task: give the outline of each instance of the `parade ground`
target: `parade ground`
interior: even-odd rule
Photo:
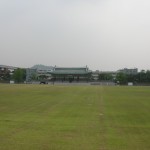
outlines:
[[[3,150],[150,150],[150,87],[139,86],[111,86],[91,85],[87,86],[83,85],[70,86],[58,85],[18,84],[0,84],[0,149]]]

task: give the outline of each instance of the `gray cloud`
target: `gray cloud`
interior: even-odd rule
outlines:
[[[117,0],[95,1],[88,0],[88,1],[49,0],[32,0],[22,1],[16,0],[12,1],[8,0],[0,0],[0,42],[1,40],[0,49],[0,63],[5,64],[25,67],[29,67],[35,64],[55,65],[62,66],[83,66],[88,65],[91,69],[108,70],[114,70],[125,67],[137,67],[141,69],[149,69],[149,53],[150,45],[149,41],[150,37],[150,20],[149,16],[150,12],[149,8],[150,6],[150,1],[146,0],[131,0],[121,1]]]

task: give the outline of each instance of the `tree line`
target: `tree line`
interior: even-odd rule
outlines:
[[[117,84],[125,85],[129,82],[132,82],[134,84],[150,84],[150,70],[144,71],[146,70],[143,70],[141,71],[136,74],[127,74],[120,72],[115,74],[115,75],[111,73],[100,73],[98,79],[98,81],[111,81],[116,83]],[[12,74],[8,71],[3,71],[0,75],[0,81],[8,81],[12,80],[16,82],[14,83],[23,83],[26,79],[26,69],[23,69],[19,68],[15,70],[14,71]],[[35,77],[35,76],[33,73],[32,79],[36,78]]]
[[[146,70],[142,70],[142,71],[136,74],[127,74],[120,72],[115,75],[114,77],[114,75],[109,73],[105,73],[99,74],[99,81],[112,81],[118,84],[120,84],[124,85],[128,83],[129,82],[131,82],[135,84],[150,84],[150,70],[144,71]]]
[[[16,82],[14,83],[23,83],[26,79],[26,69],[23,69],[19,68],[17,69],[16,69],[12,72],[11,72],[8,70],[4,70],[0,72],[0,81],[3,82],[8,82],[12,80]]]

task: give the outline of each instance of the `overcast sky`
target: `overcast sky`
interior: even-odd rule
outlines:
[[[23,0],[25,1],[17,0],[0,0],[0,64],[22,67],[30,67],[36,64],[40,64],[52,66],[57,65],[57,66],[74,67],[88,66],[91,70],[115,70],[127,67],[128,68],[150,69],[150,0],[73,0],[75,1],[68,0]]]

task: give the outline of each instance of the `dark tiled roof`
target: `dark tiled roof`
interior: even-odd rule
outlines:
[[[72,74],[88,74],[92,72],[90,71],[89,71],[87,67],[77,68],[60,68],[56,67],[52,73],[53,74],[69,74],[67,75]]]

